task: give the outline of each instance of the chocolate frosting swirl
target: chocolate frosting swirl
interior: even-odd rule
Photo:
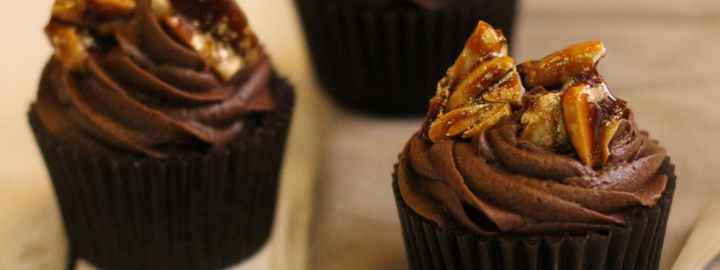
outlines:
[[[514,119],[508,119],[489,130],[473,142],[448,140],[433,144],[418,134],[413,136],[403,152],[397,169],[400,191],[406,203],[419,214],[443,226],[461,225],[467,229],[480,233],[491,233],[495,228],[502,231],[531,232],[597,228],[611,224],[624,224],[622,213],[632,206],[654,206],[664,191],[668,181],[666,175],[659,175],[658,171],[666,157],[666,151],[645,134],[637,131],[633,122],[625,121],[622,125],[622,131],[613,140],[611,147],[612,154],[610,163],[601,170],[595,171],[569,156],[548,152],[518,138],[518,124]]]
[[[90,10],[85,11],[81,21],[69,21],[54,17],[50,24],[72,27],[93,40],[87,49],[87,56],[78,69],[68,66],[59,52],[50,59],[42,75],[37,102],[32,107],[32,111],[51,134],[63,141],[83,147],[93,152],[106,153],[121,151],[162,158],[174,152],[183,150],[204,151],[209,147],[220,148],[228,144],[246,129],[252,127],[253,115],[274,110],[274,103],[267,84],[273,75],[272,67],[259,46],[240,9],[230,0],[199,1],[189,0],[173,0],[174,17],[192,21],[204,32],[222,22],[228,27],[220,38],[233,46],[232,50],[241,57],[244,65],[231,77],[225,78],[212,70],[210,61],[199,51],[194,49],[172,32],[153,8],[151,0],[140,0],[135,8],[126,15],[111,16],[95,14]]]

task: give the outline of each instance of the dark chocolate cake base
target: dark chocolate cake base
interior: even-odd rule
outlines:
[[[383,9],[358,8],[344,1],[296,0],[304,25],[316,72],[327,93],[340,105],[351,110],[380,115],[397,116],[423,115],[427,108],[427,102],[435,93],[437,83],[462,50],[464,43],[480,19],[484,20],[501,29],[511,40],[517,6],[517,1],[474,0],[458,1],[458,5],[437,10],[428,10],[411,6]]]
[[[258,125],[223,151],[213,151],[203,154],[176,155],[168,159],[156,159],[119,154],[111,157],[100,157],[80,152],[72,146],[59,143],[47,133],[34,115],[30,113],[30,122],[48,168],[62,214],[73,256],[87,261],[103,269],[150,269],[197,270],[218,269],[239,263],[259,250],[270,237],[275,213],[279,176],[295,98],[292,87],[284,80],[274,79],[270,86],[278,106],[277,110],[262,117]]]
[[[511,269],[528,269],[577,270],[591,269],[598,270],[658,270],[666,231],[667,223],[676,185],[675,167],[667,160],[661,170],[669,177],[668,187],[655,208],[635,208],[626,218],[627,226],[610,226],[608,231],[595,231],[582,234],[522,235],[514,235],[510,233],[499,233],[494,236],[481,236],[469,232],[443,229],[420,216],[405,204],[399,192],[396,179],[393,183],[394,192],[401,222],[410,270],[478,269],[482,270]]]

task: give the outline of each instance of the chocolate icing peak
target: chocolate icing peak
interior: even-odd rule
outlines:
[[[523,99],[520,106],[514,104],[507,116],[495,119],[475,136],[455,136],[450,127],[471,118],[473,124],[488,120],[471,110],[455,113],[452,97],[461,94],[460,102],[475,102],[470,106],[486,106],[506,101],[487,100],[483,93],[488,89],[461,88],[465,92],[459,93],[450,82],[466,79],[454,75],[457,68],[464,68],[467,74],[480,71],[496,58],[473,58],[473,54],[466,49],[438,86],[438,95],[432,99],[426,124],[410,140],[402,154],[396,170],[400,193],[406,204],[419,214],[443,227],[459,226],[483,235],[506,231],[525,233],[560,232],[567,228],[595,230],[613,225],[624,226],[625,213],[635,207],[653,207],[666,189],[668,177],[658,172],[668,157],[666,151],[637,128],[633,115],[624,102],[612,96],[595,68],[596,62],[606,54],[602,42],[591,41],[574,45],[541,60],[522,63],[523,85],[517,88]],[[476,33],[493,33],[492,28],[481,22]],[[484,35],[474,34],[468,43],[485,42]],[[526,94],[523,87],[536,87]],[[514,69],[506,67],[512,75]]]
[[[407,204],[417,212],[427,218],[433,220],[441,218],[439,224],[459,224],[469,230],[487,232],[496,229],[503,231],[531,232],[560,230],[569,225],[594,229],[599,225],[624,224],[622,213],[633,206],[653,206],[665,189],[668,177],[656,174],[666,155],[661,148],[634,154],[642,156],[635,161],[614,163],[603,171],[597,172],[573,160],[547,153],[539,153],[545,160],[536,159],[538,154],[506,141],[517,140],[517,133],[506,139],[501,130],[512,128],[512,121],[504,121],[482,135],[490,142],[486,145],[496,158],[488,158],[479,147],[465,141],[449,140],[433,145],[418,134],[414,135],[401,157],[401,163],[408,162],[409,166],[399,166],[398,171],[407,170],[397,175],[401,185],[410,186],[401,190],[402,196],[432,202],[433,206],[427,207],[432,203],[416,204],[406,200]],[[477,210],[483,216],[475,216],[456,206],[446,204],[456,199]],[[443,195],[452,199],[438,199],[436,193],[447,192],[448,187],[453,192]],[[489,227],[477,227],[487,219],[493,224]],[[638,137],[645,143],[652,143],[645,137]],[[519,164],[534,164],[526,167],[516,166]],[[438,187],[438,183],[445,183],[447,187]]]
[[[193,46],[182,41],[162,23],[171,16],[182,18],[186,15],[181,12],[162,15],[153,10],[149,0],[140,0],[133,11],[122,16],[106,17],[99,21],[94,18],[82,17],[72,21],[65,20],[56,13],[50,24],[68,30],[88,42],[75,45],[84,52],[71,54],[58,45],[62,38],[54,28],[48,31],[58,52],[48,63],[43,74],[37,101],[33,106],[33,111],[53,135],[66,142],[81,146],[89,151],[107,153],[117,149],[158,158],[162,158],[181,149],[204,151],[209,147],[221,148],[254,124],[252,115],[273,110],[274,104],[267,85],[273,75],[271,65],[259,46],[254,35],[249,29],[242,13],[232,1],[222,0],[205,2],[192,0],[174,0],[173,4],[185,2],[194,6],[209,5],[213,15],[207,15],[225,24],[234,23],[224,33],[232,37],[225,37],[218,32],[208,33],[198,32],[193,35],[204,35],[206,41],[216,43]],[[218,48],[222,43],[230,43],[242,64],[236,74],[226,79],[219,72],[229,70],[214,68],[226,64],[214,60],[205,48]],[[222,16],[216,6],[226,7],[226,16]],[[208,21],[202,26],[209,29],[215,21]],[[196,18],[203,14],[193,14],[187,18]]]

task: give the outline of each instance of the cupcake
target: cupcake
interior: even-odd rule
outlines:
[[[602,42],[592,41],[575,44],[538,60],[517,64],[506,53],[506,43],[501,33],[482,21],[476,31],[469,39],[461,55],[438,84],[438,92],[431,100],[426,123],[408,142],[395,168],[393,186],[411,269],[658,269],[668,216],[676,184],[674,168],[665,149],[638,127],[626,102],[614,96],[595,67],[606,51]]]
[[[294,90],[275,71],[242,12],[232,0],[197,1],[193,0],[56,0],[52,10],[52,18],[45,30],[55,50],[43,71],[36,101],[30,106],[29,119],[53,183],[72,251],[76,256],[104,269],[218,269],[240,262],[255,253],[269,238],[273,222],[280,169],[294,102]]]
[[[502,29],[508,37],[512,36],[517,0],[342,0],[294,0],[302,19],[317,75],[328,95],[344,108],[377,115],[394,116],[422,115],[426,108],[426,101],[433,95],[437,78],[443,77],[444,67],[449,66],[458,52],[462,49],[465,38],[471,33],[476,22],[480,19],[488,21]]]

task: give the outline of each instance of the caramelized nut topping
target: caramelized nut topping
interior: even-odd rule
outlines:
[[[614,118],[607,121],[603,124],[602,131],[600,138],[601,138],[600,145],[602,152],[602,163],[605,164],[608,160],[611,153],[609,148],[610,144],[615,137],[616,134],[619,129],[621,122],[620,118]]]
[[[154,14],[160,18],[163,18],[167,16],[170,16],[172,12],[172,8],[169,2],[169,0],[152,0],[151,3]]]
[[[106,15],[123,15],[127,14],[131,12],[135,9],[136,5],[135,0],[88,0],[89,7],[95,12]]]
[[[604,44],[598,40],[575,44],[536,61],[529,61],[516,67],[513,58],[507,56],[507,43],[501,32],[481,21],[466,44],[464,50],[445,76],[438,84],[436,95],[431,99],[424,129],[425,137],[434,143],[458,137],[466,139],[479,136],[486,130],[516,112],[520,113],[518,118],[522,127],[520,138],[545,150],[564,152],[572,146],[581,162],[590,167],[597,168],[606,164],[611,154],[609,147],[623,121],[628,118],[628,111],[624,101],[615,98],[595,68],[606,52]],[[531,92],[525,93],[525,87],[534,87]]]
[[[512,114],[512,110],[510,104],[506,103],[490,103],[488,109],[475,117],[477,120],[473,126],[469,129],[463,133],[463,138],[472,138],[480,135],[487,129],[495,125],[501,120],[506,117],[508,117]]]
[[[541,88],[531,91],[534,93],[527,96],[528,101],[526,110],[521,117],[521,123],[524,127],[521,138],[543,148],[550,150],[555,149],[559,146],[567,143],[567,135],[563,118],[562,100],[563,92],[549,92]]]
[[[106,16],[117,16],[126,15],[134,11],[136,4],[135,0],[56,0],[53,4],[52,13],[53,18],[67,22],[78,23],[86,23],[85,20],[86,12],[89,11]]]
[[[87,8],[87,4],[85,0],[56,0],[53,5],[52,10],[52,16],[57,19],[69,22],[80,22],[83,18],[85,12]]]
[[[483,99],[488,102],[501,103],[510,103],[518,107],[522,105],[522,101],[525,90],[519,75],[517,71],[514,68],[512,71],[507,73],[498,83],[490,87],[482,96]]]
[[[474,69],[483,61],[493,58],[507,56],[507,40],[499,29],[497,30],[487,23],[483,21],[479,21],[474,31],[466,42],[463,50],[452,66],[447,70],[446,75],[438,84],[438,88],[436,92],[436,97],[444,98],[441,107],[436,110],[431,110],[428,115],[428,119],[433,119],[443,112],[447,103],[446,99],[450,96],[451,88],[455,86],[468,73]]]
[[[577,75],[593,70],[600,59],[605,55],[606,51],[604,44],[599,41],[590,41],[573,45],[555,53],[549,55],[538,61],[531,61],[523,63],[519,67],[520,72],[523,76],[526,87],[545,86],[554,86],[568,81]]]
[[[164,21],[169,30],[179,39],[199,53],[205,61],[207,65],[213,68],[213,70],[225,80],[231,79],[243,66],[243,60],[230,45],[215,38],[211,34],[200,31],[199,26],[190,22],[179,16],[167,16]]]
[[[242,14],[231,14],[221,18],[204,18],[202,27],[199,21],[189,20],[185,13],[180,14],[169,0],[148,0],[155,16],[162,22],[169,33],[199,54],[207,65],[222,79],[229,80],[237,74],[241,69],[249,64],[256,63],[263,55],[262,49],[258,44],[252,31],[244,21]],[[88,27],[92,29],[94,34],[113,36],[116,28],[117,19],[127,17],[119,17],[132,13],[138,6],[137,0],[56,0],[53,6],[53,21],[48,27],[48,33],[52,42],[58,53],[65,63],[77,69],[87,56],[87,45],[85,41],[90,38],[89,33],[86,37],[78,35],[78,30],[72,27]],[[197,9],[196,3],[179,1],[184,3],[184,7],[192,11]],[[59,27],[55,21],[71,23],[76,26]],[[91,14],[102,14],[100,21]],[[231,19],[234,24],[229,26]],[[221,5],[213,8],[222,8]]]
[[[471,127],[474,124],[475,120],[474,116],[478,115],[479,113],[488,109],[488,105],[484,104],[477,104],[475,105],[467,106],[454,110],[442,115],[431,124],[428,135],[433,142],[438,142],[460,134]]]
[[[486,129],[493,126],[503,118],[511,115],[512,111],[511,104],[520,105],[524,91],[522,84],[513,59],[507,56],[507,41],[500,31],[494,29],[486,23],[480,22],[467,42],[463,51],[455,63],[448,71],[446,76],[438,84],[438,90],[435,97],[431,100],[426,127],[428,138],[435,142],[458,136],[468,138],[480,134]]]
[[[562,100],[564,119],[567,132],[576,151],[580,160],[587,166],[595,167],[600,160],[595,153],[595,128],[599,120],[597,117],[597,109],[591,101],[593,99],[592,94],[588,85],[581,84],[565,90]]]
[[[453,78],[457,78],[464,75],[476,66],[479,62],[491,57],[498,57],[507,56],[507,41],[501,31],[495,29],[486,22],[480,21],[467,41],[463,50],[453,66],[448,70],[447,75]]]
[[[509,104],[495,103],[489,104],[476,104],[460,108],[443,115],[432,123],[429,132],[430,139],[435,142],[441,141],[456,136],[461,136],[464,138],[469,138],[478,135],[487,128],[491,127],[501,119],[511,114],[511,109]]]
[[[604,81],[595,68],[598,62],[606,52],[602,42],[586,42],[571,46],[561,51],[551,54],[539,61],[528,62],[521,65],[521,72],[524,76],[524,84],[550,87],[563,85],[561,91],[553,94],[545,93],[538,97],[532,95],[528,97],[527,107],[521,119],[524,129],[521,137],[548,150],[564,144],[568,136],[581,162],[590,167],[598,167],[606,163],[610,154],[609,145],[616,133],[621,119],[625,116],[626,110],[624,102],[613,97]],[[558,128],[558,124],[564,125],[564,130]]]
[[[472,103],[479,94],[497,82],[512,70],[514,69],[514,62],[512,58],[505,56],[503,57],[493,58],[488,61],[480,63],[476,68],[464,77],[452,92],[446,108],[450,110]]]
[[[51,43],[55,50],[56,56],[69,70],[82,70],[88,58],[88,48],[92,41],[89,37],[80,34],[76,28],[70,25],[55,21],[52,21],[45,29]]]
[[[563,99],[563,106],[566,128],[579,157],[588,166],[597,167],[606,163],[610,154],[609,145],[616,133],[626,110],[624,102],[616,100],[611,95],[605,84],[603,83],[597,85],[579,84],[566,90]]]

